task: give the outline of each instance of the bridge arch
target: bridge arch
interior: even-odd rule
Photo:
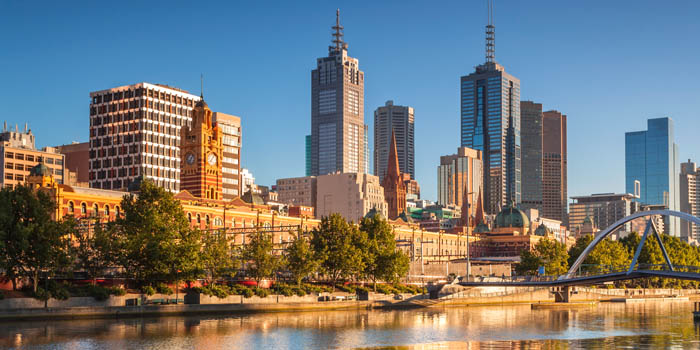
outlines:
[[[658,215],[679,217],[684,220],[689,221],[700,226],[700,218],[694,216],[687,213],[669,210],[650,210],[648,211],[641,211],[628,216],[617,221],[604,230],[597,234],[592,242],[588,245],[568,271],[562,278],[571,278],[575,274],[579,267],[586,258],[600,242],[628,222],[639,218]],[[640,244],[644,244],[643,240]]]

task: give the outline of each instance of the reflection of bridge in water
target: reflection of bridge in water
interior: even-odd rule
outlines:
[[[692,223],[700,225],[700,219],[689,214],[681,212],[668,210],[651,210],[636,213],[619,220],[604,230],[598,233],[593,240],[580,255],[567,273],[561,276],[549,277],[517,277],[495,281],[478,281],[462,280],[459,284],[463,286],[520,286],[543,287],[563,287],[568,295],[571,286],[578,286],[625,280],[653,277],[679,279],[683,280],[700,281],[700,267],[692,266],[674,266],[666,250],[654,220],[653,216],[675,216]],[[650,217],[647,221],[645,230],[636,249],[632,260],[629,266],[622,269],[613,269],[596,274],[589,273],[581,274],[580,269],[582,263],[598,244],[628,222],[643,217]],[[659,244],[665,260],[665,265],[650,265],[636,264],[649,234],[654,234]]]

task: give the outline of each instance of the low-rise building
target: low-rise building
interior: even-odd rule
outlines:
[[[577,234],[581,231],[585,218],[590,217],[594,226],[600,229],[604,229],[611,225],[615,222],[640,210],[642,206],[635,199],[634,195],[628,194],[601,193],[588,196],[582,196],[570,197],[574,200],[569,206],[569,230]],[[632,223],[626,223],[621,230],[625,232],[632,232]]]
[[[14,131],[8,130],[5,124],[3,130],[0,134],[0,187],[13,187],[26,181],[31,169],[38,164],[43,163],[54,177],[57,183],[63,183],[66,175],[64,156],[52,147],[46,147],[38,150],[35,146],[35,137],[25,124],[24,132],[21,132],[16,125]]]
[[[315,208],[316,206],[316,176],[307,176],[305,177],[285,178],[276,180],[276,188],[278,195],[278,201],[290,205],[297,205]]]

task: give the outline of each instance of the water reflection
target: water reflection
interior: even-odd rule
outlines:
[[[169,349],[360,349],[556,349],[583,348],[700,348],[700,327],[693,322],[691,302],[659,302],[632,304],[601,304],[597,307],[549,310],[531,310],[529,305],[490,306],[463,308],[444,308],[401,311],[344,311],[260,314],[219,317],[146,318],[140,319],[0,323],[0,348],[35,349],[138,349],[148,348]]]

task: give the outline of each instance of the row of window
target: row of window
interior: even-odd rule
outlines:
[[[109,92],[99,95],[93,96],[92,104],[106,103],[119,100],[126,99],[144,97],[149,97],[172,103],[183,104],[190,107],[193,107],[195,103],[194,99],[172,94],[165,92],[152,89],[142,88],[135,89],[132,89],[114,92]]]
[[[101,212],[97,203],[93,204],[91,214],[94,216],[100,216],[103,212],[105,216],[109,216],[111,212],[111,208],[107,203]],[[80,205],[80,214],[85,217],[88,213],[87,205],[84,201]],[[68,201],[68,214],[75,214],[75,205],[73,201]],[[118,205],[114,207],[114,215],[118,218],[121,214],[121,210]]]
[[[176,115],[164,114],[149,110],[142,110],[138,111],[135,111],[110,115],[95,116],[89,120],[92,127],[108,124],[138,120],[147,120],[151,121],[177,125],[178,126],[191,125],[191,112],[183,113]]]
[[[63,158],[54,158],[48,157],[36,156],[29,154],[18,153],[12,152],[5,152],[5,158],[8,159],[24,160],[32,162],[34,161],[39,162],[45,162],[46,164],[50,164],[63,165]]]

